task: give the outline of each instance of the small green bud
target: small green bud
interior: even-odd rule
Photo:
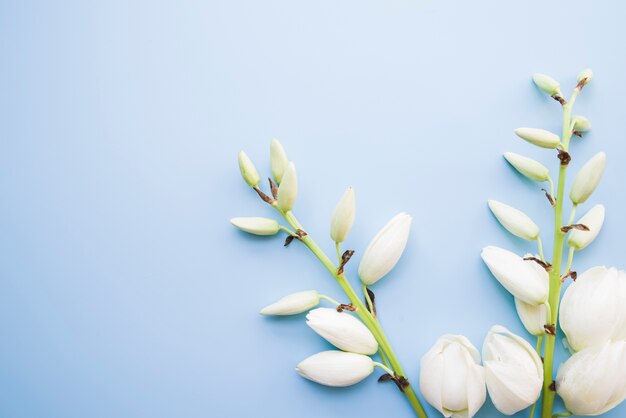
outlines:
[[[603,205],[599,204],[589,210],[584,216],[579,219],[576,223],[585,225],[590,230],[586,231],[578,230],[573,230],[569,233],[568,240],[568,246],[573,248],[578,251],[583,249],[589,245],[598,235],[604,222],[605,216],[605,209]]]
[[[298,184],[296,170],[293,162],[289,162],[283,176],[282,181],[278,189],[278,196],[277,203],[279,208],[284,212],[290,211],[294,207],[298,192]]]
[[[533,75],[533,80],[537,87],[545,93],[551,96],[561,96],[560,84],[555,80],[549,76],[541,73],[537,73]]]
[[[271,140],[270,151],[270,158],[272,173],[274,179],[279,185],[282,180],[285,170],[288,164],[288,160],[284,149],[280,142],[275,138]]]
[[[511,233],[521,238],[532,241],[537,239],[539,235],[539,228],[533,220],[527,215],[521,211],[515,208],[500,202],[493,200],[488,200],[488,206],[501,225]]]
[[[248,185],[252,187],[257,187],[259,183],[260,179],[258,172],[256,168],[250,159],[244,151],[240,151],[238,156],[238,160],[239,166],[242,176]]]
[[[593,74],[592,70],[588,68],[580,72],[578,76],[577,75],[577,80],[578,86],[582,87],[583,86],[589,83],[589,82],[592,78]]]
[[[539,182],[543,182],[549,180],[549,170],[544,165],[533,159],[511,152],[504,153],[504,158],[519,172],[528,178]]]
[[[560,138],[558,135],[553,133],[546,130],[534,128],[519,128],[514,131],[516,135],[530,143],[543,148],[554,149],[560,145]]]
[[[599,152],[586,163],[576,175],[570,193],[570,198],[574,204],[584,203],[593,192],[594,191],[603,175],[606,163],[606,156],[604,152]]]
[[[578,116],[574,116],[572,120],[573,124],[573,129],[579,132],[585,132],[591,129],[591,122],[586,117],[576,115]]]
[[[243,231],[256,235],[273,235],[279,232],[279,225],[277,221],[273,219],[258,217],[237,217],[230,220],[231,224]]]

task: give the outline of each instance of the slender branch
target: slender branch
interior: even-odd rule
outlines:
[[[406,376],[390,344],[379,323],[367,309],[346,278],[344,273],[338,274],[338,268],[312,238],[309,234],[300,237],[300,241],[304,243],[335,279],[350,301],[350,302],[356,309],[356,313],[371,332],[377,341],[381,350],[385,355],[389,363],[390,367],[397,376],[406,377]],[[409,402],[415,413],[420,418],[427,418],[425,411],[411,385],[407,383],[407,385],[401,390]],[[283,212],[276,205],[272,205],[287,221],[295,230],[299,230],[306,231],[291,211]]]
[[[540,236],[538,236],[537,239],[538,250],[541,261],[544,261],[545,263],[545,259],[544,255],[542,242]]]
[[[332,298],[328,296],[321,294],[319,294],[319,298],[327,301],[336,306],[339,306],[340,304],[341,303]]]

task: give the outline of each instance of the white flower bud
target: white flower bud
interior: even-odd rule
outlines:
[[[549,170],[544,165],[533,159],[511,152],[506,152],[504,155],[505,159],[519,172],[528,178],[539,182],[543,182],[549,180]]]
[[[259,313],[263,315],[292,315],[301,313],[310,309],[318,305],[320,300],[320,297],[317,291],[313,290],[308,290],[294,293],[286,296],[274,303],[263,308]]]
[[[271,142],[270,149],[270,161],[271,165],[272,175],[276,183],[280,184],[282,180],[285,171],[289,162],[286,155],[284,148],[278,140],[274,138]]]
[[[592,70],[588,68],[580,72],[578,76],[577,77],[577,83],[580,84],[582,83],[583,86],[587,84],[592,78],[593,74]]]
[[[598,235],[603,225],[605,217],[605,209],[603,205],[599,204],[592,208],[582,217],[577,222],[577,224],[582,224],[588,227],[590,231],[573,230],[569,233],[568,240],[568,246],[576,249],[577,250],[581,250],[588,246]]]
[[[570,198],[574,204],[584,203],[593,192],[594,191],[603,175],[606,163],[606,156],[604,152],[599,152],[588,161],[584,165],[575,177],[570,193]]]
[[[378,281],[392,270],[399,260],[406,246],[408,240],[412,217],[405,213],[400,213],[390,220],[377,234],[372,240],[364,253],[358,269],[358,274],[363,283],[370,285]]]
[[[533,80],[537,87],[545,93],[551,95],[549,96],[561,95],[560,84],[555,80],[549,76],[541,73],[537,73],[533,75]]]
[[[359,319],[347,312],[339,312],[333,308],[318,308],[311,311],[307,314],[307,324],[317,333],[339,349],[346,351],[360,354],[371,355],[376,353],[378,349],[378,343],[371,332]]]
[[[546,130],[535,128],[518,128],[513,132],[518,136],[528,142],[537,146],[544,148],[552,149],[558,147],[560,144],[560,138],[558,135]]]
[[[349,187],[345,192],[334,210],[331,222],[331,230],[330,234],[333,241],[339,243],[343,242],[348,234],[353,224],[355,216],[355,194],[353,188]]]
[[[364,355],[333,350],[321,352],[309,357],[297,365],[296,370],[302,377],[323,385],[335,387],[343,387],[353,385],[361,381],[370,375],[374,369],[374,365],[371,358]]]
[[[237,217],[230,220],[231,224],[243,231],[257,235],[275,235],[279,230],[279,225],[277,221],[273,219],[258,217]]]
[[[538,273],[532,265],[533,261],[528,261],[509,251],[495,246],[489,246],[482,249],[481,257],[493,275],[509,292],[522,301],[532,305],[542,304],[547,301],[548,291],[544,277]]]
[[[626,339],[626,276],[626,272],[599,266],[589,269],[579,276],[566,290],[562,299],[559,317],[561,327],[567,337],[570,347],[576,351],[589,347],[596,346],[610,339],[614,341]]]
[[[484,370],[480,363],[480,354],[466,337],[458,335],[443,335],[435,344],[421,359],[420,374],[420,390],[426,401],[446,417],[473,417],[485,402],[486,398],[485,377]]]
[[[594,416],[603,414],[616,406],[626,398],[626,341],[621,340],[614,342],[605,341],[600,345],[585,349],[575,354],[560,366],[557,374],[556,385],[557,392],[563,400],[568,411],[577,416]]]
[[[294,207],[298,192],[298,186],[296,170],[293,162],[289,162],[283,176],[282,181],[278,189],[278,196],[277,203],[279,208],[284,212],[290,211]]]
[[[588,118],[578,115],[572,118],[573,128],[575,130],[581,132],[585,132],[590,130],[591,128],[591,123]]]
[[[503,203],[493,200],[489,200],[488,203],[490,209],[501,224],[512,234],[527,240],[537,240],[539,233],[539,227],[526,214],[519,210]]]
[[[260,179],[259,175],[254,165],[250,159],[244,151],[240,151],[238,156],[238,160],[239,166],[242,176],[248,185],[254,187],[258,186]]]
[[[515,300],[515,306],[519,317],[527,331],[533,335],[538,336],[543,336],[545,332],[544,326],[547,322],[547,315],[546,306],[543,304],[529,304],[520,300],[516,296]],[[545,285],[546,292],[549,292],[549,275],[545,268],[534,262],[529,264],[535,270],[536,274],[542,277]],[[531,254],[526,254],[525,257],[533,256]]]
[[[511,415],[526,408],[536,402],[539,397],[543,382],[543,367],[542,362],[535,350],[528,342],[501,326],[495,325],[489,332],[485,340],[482,351],[487,389],[496,409],[506,415]]]

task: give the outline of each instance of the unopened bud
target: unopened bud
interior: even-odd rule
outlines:
[[[574,204],[584,203],[593,192],[597,186],[604,172],[606,161],[606,156],[604,152],[599,152],[586,163],[577,174],[573,183],[570,194],[570,198]]]
[[[553,133],[546,130],[535,128],[519,128],[514,131],[516,135],[528,142],[537,146],[544,148],[552,149],[558,147],[560,144],[560,137],[556,134]]]
[[[539,182],[543,182],[549,180],[549,170],[544,165],[533,159],[511,152],[504,153],[504,157],[518,172],[531,179]]]
[[[284,212],[290,211],[294,207],[298,192],[298,186],[296,170],[293,162],[289,162],[283,176],[282,181],[278,189],[278,196],[277,203],[279,208]]]
[[[573,129],[579,132],[585,132],[591,129],[591,123],[588,118],[587,118],[583,116],[577,116],[579,115],[572,117]]]
[[[527,240],[536,240],[539,235],[539,228],[534,221],[523,212],[506,204],[493,200],[489,200],[488,203],[490,209],[501,224],[512,234]]]
[[[568,246],[576,249],[577,250],[582,250],[592,242],[598,235],[603,225],[605,217],[605,209],[603,205],[599,204],[592,208],[582,217],[578,220],[577,224],[585,225],[589,230],[588,231],[576,230],[575,229],[571,231],[568,237]]]
[[[231,224],[240,229],[246,232],[257,235],[275,235],[279,230],[279,225],[277,221],[273,219],[258,217],[237,217],[230,220]]]
[[[238,156],[238,160],[239,166],[242,176],[248,185],[253,187],[257,187],[259,183],[260,179],[259,175],[256,168],[250,159],[244,151],[240,151]]]
[[[274,138],[271,142],[270,149],[270,161],[271,165],[272,175],[275,181],[279,184],[281,183],[283,176],[289,162],[288,161],[284,148],[278,140]]]
[[[537,87],[545,93],[551,96],[561,96],[560,84],[555,80],[549,76],[541,73],[537,73],[533,75],[533,80]]]
[[[331,223],[331,239],[338,244],[344,241],[353,224],[355,216],[355,195],[353,187],[349,187],[345,192],[334,210]]]
[[[308,310],[318,305],[320,300],[320,297],[317,291],[313,290],[308,290],[295,293],[286,296],[274,303],[263,308],[259,313],[263,315],[289,315],[298,314]]]
[[[583,86],[587,84],[592,78],[593,74],[592,70],[588,68],[580,72],[578,76],[577,77],[577,82],[579,86]]]

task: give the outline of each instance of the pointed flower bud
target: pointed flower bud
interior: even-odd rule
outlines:
[[[579,276],[566,290],[562,299],[559,316],[561,327],[567,337],[569,345],[576,351],[589,347],[596,346],[609,339],[614,341],[626,339],[626,289],[626,272],[607,268],[602,266],[589,269]]]
[[[533,75],[533,80],[537,87],[545,93],[551,96],[561,95],[560,84],[555,80],[549,76],[541,73],[537,73]]]
[[[284,212],[290,211],[294,207],[298,192],[298,186],[296,170],[293,162],[289,162],[283,176],[282,181],[278,189],[278,196],[277,203],[279,208]]]
[[[544,165],[533,159],[511,152],[506,152],[504,155],[505,159],[519,172],[528,178],[540,182],[546,182],[549,178],[549,170]]]
[[[429,404],[435,408],[446,417],[473,417],[485,402],[486,398],[485,377],[484,370],[480,363],[480,355],[478,351],[466,337],[458,335],[443,335],[435,344],[421,359],[420,376],[420,391]]]
[[[599,152],[588,161],[585,164],[577,174],[574,180],[570,193],[570,198],[574,204],[584,203],[593,192],[594,191],[603,175],[606,163],[606,156],[604,152]]]
[[[595,347],[587,348],[575,354],[560,366],[557,374],[556,385],[557,392],[563,400],[568,411],[577,416],[590,416],[601,415],[615,407],[626,398],[626,341],[622,340],[614,342],[606,341]]]
[[[240,151],[238,156],[238,160],[239,166],[242,176],[248,185],[252,187],[258,186],[260,179],[259,175],[254,165],[250,159],[244,151]]]
[[[344,193],[333,213],[331,224],[331,233],[330,231],[331,239],[338,244],[344,241],[353,224],[355,216],[355,194],[353,188],[349,187]]]
[[[529,304],[516,297],[514,300],[517,313],[527,331],[533,335],[538,336],[543,336],[545,332],[544,326],[547,321],[547,315],[546,306],[543,304]],[[546,293],[549,291],[549,274],[544,268],[537,263],[534,262],[529,264],[535,270],[536,274],[542,277]],[[533,254],[526,254],[525,257],[529,257]]]
[[[378,343],[371,332],[359,319],[347,312],[339,312],[335,309],[331,308],[318,308],[311,311],[307,314],[307,324],[317,333],[339,349],[346,351],[360,354],[371,355],[376,353],[378,349]]]
[[[279,230],[279,225],[277,221],[272,219],[260,217],[235,217],[230,220],[231,224],[243,231],[257,235],[275,235]]]
[[[369,376],[374,371],[374,365],[371,358],[364,355],[334,350],[329,350],[311,356],[299,363],[296,370],[302,377],[323,385],[335,387],[342,387],[354,385]]]
[[[292,315],[304,312],[318,305],[320,300],[320,297],[317,291],[313,290],[308,290],[294,293],[286,296],[274,303],[263,308],[259,313],[263,315]]]
[[[603,205],[599,204],[592,208],[582,217],[575,223],[582,224],[588,227],[590,231],[573,230],[569,233],[568,240],[568,246],[576,249],[577,250],[581,250],[588,246],[598,235],[603,225],[605,217],[605,209]]]
[[[399,260],[406,246],[408,240],[412,218],[407,213],[400,213],[390,220],[377,234],[372,240],[366,250],[363,256],[358,269],[358,274],[363,283],[370,285],[378,281],[392,270]]]
[[[578,115],[572,118],[573,128],[575,130],[581,132],[586,132],[590,130],[591,128],[591,123],[588,118]]]
[[[514,131],[516,135],[528,142],[534,145],[544,148],[552,149],[558,147],[560,144],[560,138],[558,135],[546,130],[535,128],[527,128],[518,128]]]
[[[276,183],[280,184],[282,180],[285,171],[289,162],[286,155],[284,148],[278,140],[274,138],[271,142],[270,149],[270,161],[271,165],[272,175]]]
[[[505,204],[494,200],[489,200],[488,203],[490,209],[501,224],[512,234],[527,240],[537,240],[539,233],[539,227],[533,222],[531,218],[521,211]]]
[[[577,77],[577,82],[580,86],[581,83],[583,86],[590,82],[591,78],[592,80],[593,73],[591,69],[587,68],[579,73]]]
[[[495,246],[488,246],[483,249],[481,256],[486,265],[494,276],[509,292],[522,301],[532,305],[537,305],[545,303],[548,296],[548,292],[544,277],[538,273],[532,266],[533,261],[528,261],[509,251]]]
[[[495,325],[489,332],[484,342],[482,351],[487,389],[496,409],[506,415],[511,415],[526,408],[536,402],[540,394],[543,382],[543,367],[542,362],[535,350],[528,342],[501,326]]]

